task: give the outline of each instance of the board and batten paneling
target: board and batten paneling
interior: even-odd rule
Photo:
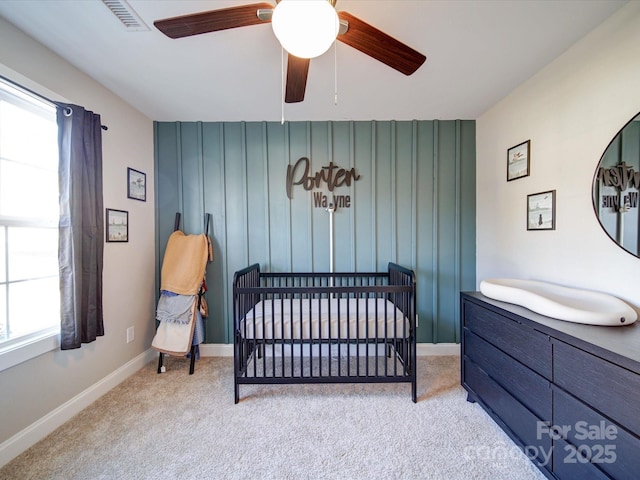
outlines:
[[[315,202],[314,193],[349,196],[351,206],[339,208],[334,213],[334,271],[385,271],[390,260],[413,269],[417,279],[419,324],[417,341],[432,343],[459,343],[459,291],[475,289],[475,121],[422,121],[253,122],[155,122],[157,267],[158,276],[167,240],[173,229],[176,211],[182,214],[181,229],[187,233],[203,233],[205,213],[211,214],[210,232],[214,249],[214,259],[207,269],[209,316],[206,320],[206,343],[232,343],[232,280],[234,272],[252,263],[260,263],[262,271],[330,271],[329,213]],[[328,192],[326,183],[313,192],[294,184],[290,200],[287,195],[287,168],[303,157],[309,158],[311,175],[332,163],[346,170],[355,169],[359,179]]]

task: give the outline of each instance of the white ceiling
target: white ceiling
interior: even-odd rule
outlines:
[[[347,11],[426,55],[428,61],[409,78],[342,43],[311,62],[305,101],[283,106],[286,120],[354,120],[475,119],[625,4],[624,0],[449,0],[337,0],[336,9]],[[156,19],[257,2],[253,0],[129,0],[130,5],[151,29],[140,32],[128,32],[100,0],[0,0],[0,15],[98,81],[155,121],[280,121],[282,102],[281,50],[269,23],[172,40],[152,26]],[[338,104],[334,105],[334,79],[337,75]]]

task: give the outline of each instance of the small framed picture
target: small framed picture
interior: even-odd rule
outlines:
[[[527,230],[555,230],[555,189],[549,191],[527,195]]]
[[[146,174],[131,168],[127,168],[127,194],[128,198],[129,198],[141,201],[146,201]]]
[[[128,242],[128,212],[126,211],[106,208],[106,242]]]
[[[530,139],[524,142],[508,149],[507,154],[507,181],[509,181],[524,177],[529,176],[530,172]]]

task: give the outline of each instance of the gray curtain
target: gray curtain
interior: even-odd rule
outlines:
[[[58,105],[57,112],[59,150],[60,154],[59,165],[60,218],[59,225],[59,254],[61,309],[61,350],[79,348],[81,344],[94,341],[96,337],[104,335],[102,297],[102,281],[104,237],[102,170],[102,134],[100,116],[75,105]]]

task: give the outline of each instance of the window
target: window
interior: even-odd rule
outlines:
[[[58,155],[56,109],[50,104],[0,78],[0,353],[8,352],[59,332],[60,314],[58,254],[58,223],[59,211],[58,188]]]

